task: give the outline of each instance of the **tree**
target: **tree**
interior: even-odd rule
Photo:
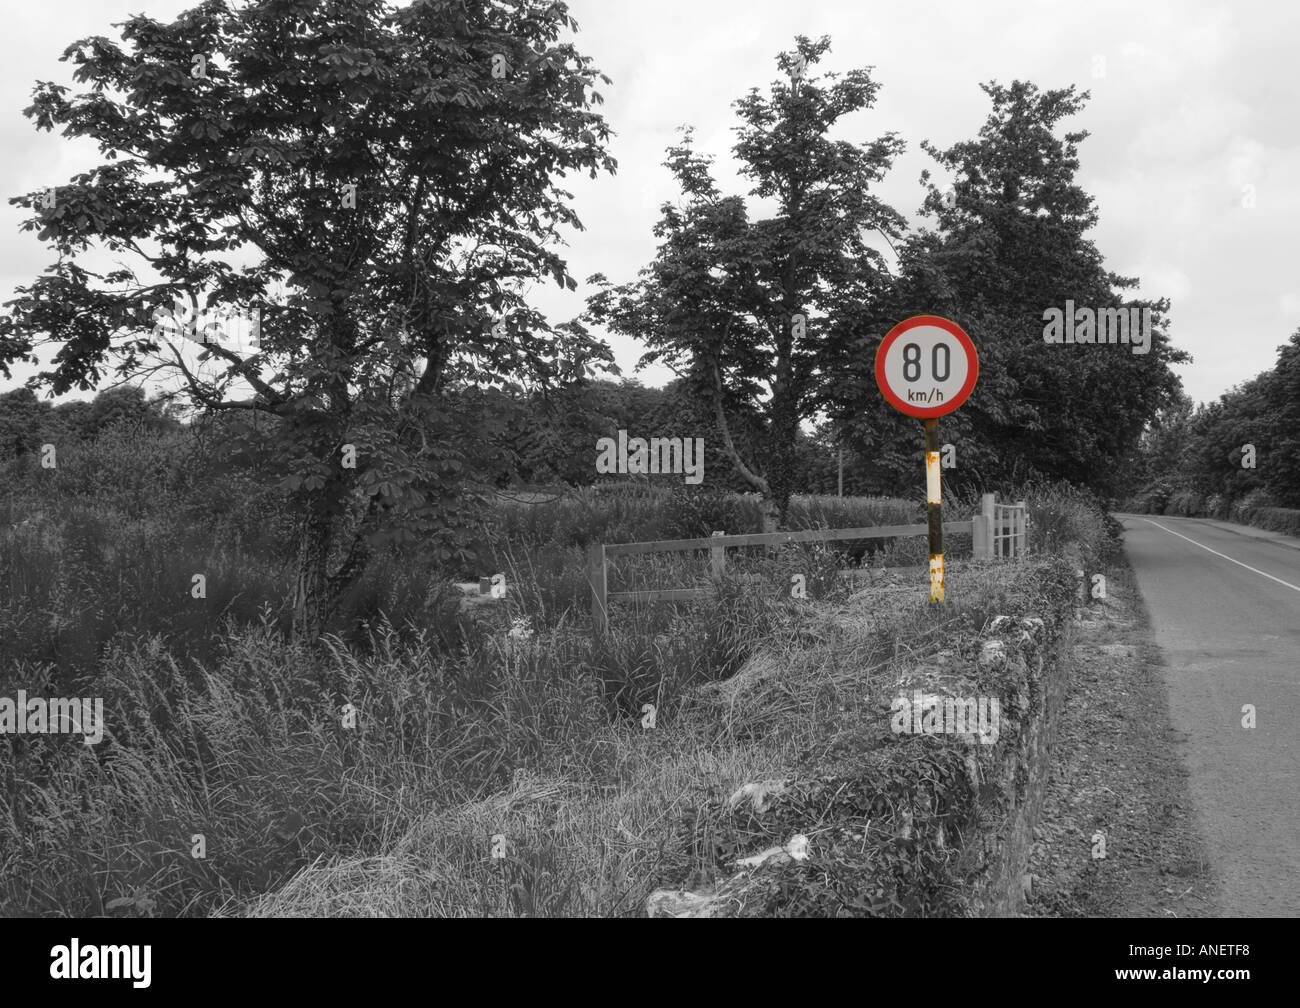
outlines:
[[[0,460],[7,460],[32,454],[39,450],[41,430],[48,425],[51,411],[49,402],[39,400],[30,389],[18,388],[0,395]]]
[[[54,245],[58,259],[21,294],[12,317],[0,324],[0,366],[31,355],[38,341],[64,343],[53,370],[39,377],[56,391],[94,385],[108,359],[124,374],[177,376],[195,403],[209,411],[274,416],[275,453],[298,525],[295,629],[311,639],[378,546],[426,537],[437,558],[448,562],[475,514],[476,491],[510,463],[494,441],[501,425],[490,387],[510,388],[521,373],[553,378],[560,355],[608,360],[608,349],[576,322],[553,328],[523,299],[526,285],[542,277],[576,288],[555,248],[561,226],[581,226],[556,178],[567,172],[614,170],[594,80],[605,79],[560,33],[578,28],[563,4],[497,0],[424,0],[394,11],[384,0],[256,0],[233,10],[222,0],[207,0],[168,24],[137,16],[121,25],[125,49],[104,37],[85,38],[65,51],[87,93],[40,81],[27,114],[39,128],[97,140],[105,163],[59,187],[52,203],[39,192],[12,200],[36,212],[23,226]],[[236,306],[261,326],[251,354],[230,345],[230,327],[217,321],[214,341],[200,345],[126,324],[150,299],[187,299],[196,311]],[[79,260],[94,244],[135,261],[101,275]]]
[[[1176,491],[1195,498],[1221,497],[1227,500],[1300,507],[1300,398],[1300,330],[1279,348],[1276,366],[1224,392],[1217,400],[1193,410],[1185,395],[1171,409],[1162,412],[1143,435],[1139,459],[1143,468],[1147,499],[1154,506]]]
[[[157,399],[150,400],[144,388],[137,385],[124,385],[101,391],[91,402],[83,420],[80,432],[83,438],[92,439],[106,429],[119,426],[157,430],[164,429],[174,429],[177,425],[174,419],[165,414],[163,403]]]
[[[663,361],[680,374],[692,391],[710,404],[725,453],[746,484],[764,497],[764,528],[775,529],[797,485],[800,423],[811,418],[828,379],[827,354],[832,328],[877,297],[888,281],[882,256],[865,238],[876,231],[894,238],[904,224],[898,214],[870,193],[902,146],[893,133],[862,146],[827,136],[840,118],[872,106],[878,86],[864,69],[810,79],[804,73],[823,58],[831,43],[799,36],[794,51],[780,54],[776,61],[788,79],[773,83],[767,96],[754,89],[734,104],[741,120],[733,150],[744,176],[752,181],[749,197],[775,202],[773,217],[751,221],[744,197],[723,195],[711,176],[709,159],[694,151],[690,132],[668,152],[667,164],[682,189],[684,206],[665,205],[654,234],[661,239],[655,260],[631,283],[602,290],[589,301],[591,317],[620,332],[637,335],[649,345],[644,361]]]
[[[1300,507],[1300,330],[1296,330],[1279,350],[1278,360],[1273,370],[1273,380],[1270,386],[1271,397],[1268,407],[1268,420],[1271,432],[1271,455],[1261,463],[1261,473],[1264,485],[1283,506]]]
[[[1171,404],[1160,410],[1142,434],[1129,466],[1129,485],[1123,488],[1131,493],[1141,493],[1148,502],[1165,501],[1178,480],[1181,468],[1186,464],[1185,455],[1191,434],[1194,409],[1193,401],[1181,390]]]
[[[938,224],[911,236],[900,251],[900,276],[888,302],[893,322],[920,313],[944,314],[963,326],[975,339],[981,358],[980,381],[967,405],[944,420],[945,438],[957,444],[962,474],[977,470],[985,482],[1037,476],[1086,484],[1104,491],[1123,481],[1116,463],[1134,449],[1145,425],[1176,397],[1180,385],[1169,365],[1190,359],[1170,345],[1163,320],[1168,302],[1127,302],[1152,308],[1151,345],[1144,355],[1125,345],[1051,345],[1044,342],[1046,312],[1069,301],[1097,310],[1123,306],[1120,293],[1138,282],[1106,272],[1100,252],[1086,235],[1098,219],[1093,199],[1074,181],[1084,131],[1057,136],[1058,123],[1079,111],[1087,95],[1076,95],[1072,88],[1040,92],[1033,84],[983,85],[993,107],[977,138],[940,150],[927,142],[921,146],[955,177],[947,194],[922,173],[928,192],[922,207]],[[871,353],[858,353],[856,379],[847,360],[841,408],[876,424],[880,407],[867,374]]]

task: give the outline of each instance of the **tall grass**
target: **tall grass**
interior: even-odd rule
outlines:
[[[262,604],[286,597],[290,581],[284,568],[263,553],[204,529],[186,526],[164,515],[134,518],[99,505],[74,501],[48,505],[43,517],[31,526],[0,534],[0,634],[6,659],[53,664],[67,683],[93,673],[113,638],[162,635],[190,654],[206,659],[212,654],[212,632],[227,616],[243,624],[255,620]],[[194,576],[202,575],[203,590],[198,592]]]
[[[105,698],[106,738],[95,748],[72,736],[6,736],[8,778],[0,799],[0,902],[11,914],[201,914],[273,888],[322,854],[373,854],[433,808],[478,800],[509,784],[518,769],[613,783],[618,775],[611,733],[637,724],[644,704],[651,703],[669,725],[693,686],[732,674],[780,613],[756,600],[771,590],[739,585],[688,611],[653,606],[631,612],[599,640],[567,619],[548,626],[528,605],[536,590],[518,591],[507,610],[517,634],[502,620],[484,627],[458,652],[441,647],[424,631],[399,636],[387,623],[375,628],[365,655],[332,638],[319,653],[293,647],[270,621],[217,634],[218,655],[208,663],[179,660],[158,636],[112,641],[85,692]],[[9,669],[5,690],[51,695],[47,670],[23,662]],[[200,836],[207,857],[192,856]]]
[[[650,891],[665,882],[699,878],[753,849],[720,848],[713,843],[716,811],[741,784],[785,778],[808,760],[831,759],[842,745],[870,748],[867,726],[879,724],[882,695],[897,683],[902,664],[925,659],[949,644],[954,624],[976,631],[994,613],[1022,612],[1035,579],[1023,566],[956,571],[951,583],[953,607],[938,623],[920,584],[904,595],[876,592],[868,606],[836,594],[821,608],[795,606],[769,619],[759,650],[744,665],[745,688],[690,691],[675,711],[649,731],[626,717],[607,722],[595,735],[589,755],[564,765],[538,763],[516,769],[497,789],[460,803],[438,803],[408,822],[408,827],[370,853],[345,852],[306,867],[278,889],[246,902],[231,902],[224,912],[257,916],[640,916]],[[498,838],[503,858],[491,855]]]
[[[633,913],[653,875],[690,862],[675,822],[708,790],[775,773],[813,740],[827,713],[854,703],[855,675],[921,631],[905,620],[805,669],[807,693],[769,692],[760,706],[705,717],[701,688],[732,676],[763,650],[796,657],[814,602],[845,599],[844,555],[821,544],[731,553],[717,594],[690,605],[616,605],[608,635],[591,635],[584,545],[758,530],[756,500],[682,490],[598,489],[547,502],[503,502],[485,526],[477,570],[440,570],[417,552],[383,554],[350,593],[322,647],[296,647],[286,636],[288,532],[274,496],[237,468],[196,471],[180,441],[114,435],[60,453],[58,470],[13,472],[0,517],[27,525],[0,530],[0,695],[102,697],[106,720],[105,740],[93,748],[68,735],[6,735],[0,742],[0,912],[12,915],[201,915],[244,906],[263,893],[283,894],[261,909],[375,913],[398,909],[451,914]],[[787,516],[793,528],[852,527],[919,522],[920,505],[891,499],[799,497]],[[626,557],[613,565],[611,589],[668,588],[707,583],[707,554]],[[1089,530],[1073,499],[1036,504],[1042,547]],[[466,613],[452,579],[501,571],[507,580],[505,601]],[[872,562],[925,563],[923,538],[878,544]],[[530,838],[506,865],[491,865],[484,846],[495,832]],[[325,878],[301,874],[307,866],[329,861]],[[206,598],[193,598],[193,575],[206,578]],[[648,704],[656,711],[656,731],[641,728]],[[807,599],[790,591],[795,575],[803,576]]]

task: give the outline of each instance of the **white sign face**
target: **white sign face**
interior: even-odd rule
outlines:
[[[893,328],[880,346],[876,364],[877,379],[883,393],[893,406],[910,415],[924,418],[940,416],[956,408],[969,396],[978,374],[978,361],[970,338],[952,322],[932,316],[921,316]]]

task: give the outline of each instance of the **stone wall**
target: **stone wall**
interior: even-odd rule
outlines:
[[[712,838],[725,837],[723,848],[746,854],[721,860],[709,884],[656,890],[646,903],[649,916],[1012,916],[1023,909],[1028,859],[1050,772],[1052,751],[1069,681],[1069,642],[1074,626],[1074,562],[1057,558],[1021,563],[1010,574],[1017,580],[1005,613],[951,634],[944,647],[917,662],[902,663],[871,685],[875,714],[844,725],[824,749],[784,780],[755,782],[698,816]],[[951,699],[948,729],[974,727],[957,715],[974,700],[991,716],[997,699],[996,731],[986,718],[983,734],[937,730],[943,698]],[[908,705],[931,715],[914,716],[899,698],[922,702]]]

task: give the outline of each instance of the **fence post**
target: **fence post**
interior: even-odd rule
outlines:
[[[721,580],[724,575],[725,567],[725,548],[721,547],[715,547],[710,549],[711,574],[715,580]],[[725,531],[715,531],[711,534],[715,537],[726,535]]]
[[[1019,500],[1016,504],[1017,509],[1018,525],[1017,543],[1018,549],[1017,557],[1022,558],[1027,554],[1027,502],[1024,500]]]
[[[981,497],[981,523],[985,529],[984,550],[984,556],[988,559],[993,559],[995,555],[997,530],[996,523],[996,493],[983,493]]]
[[[595,633],[604,634],[608,625],[607,602],[607,576],[605,546],[601,543],[594,543],[588,547],[588,575],[592,590],[592,622]]]
[[[993,538],[994,534],[995,494],[991,493],[986,493],[981,495],[980,511],[973,518],[973,553],[976,558],[992,559],[994,555],[994,545]]]

